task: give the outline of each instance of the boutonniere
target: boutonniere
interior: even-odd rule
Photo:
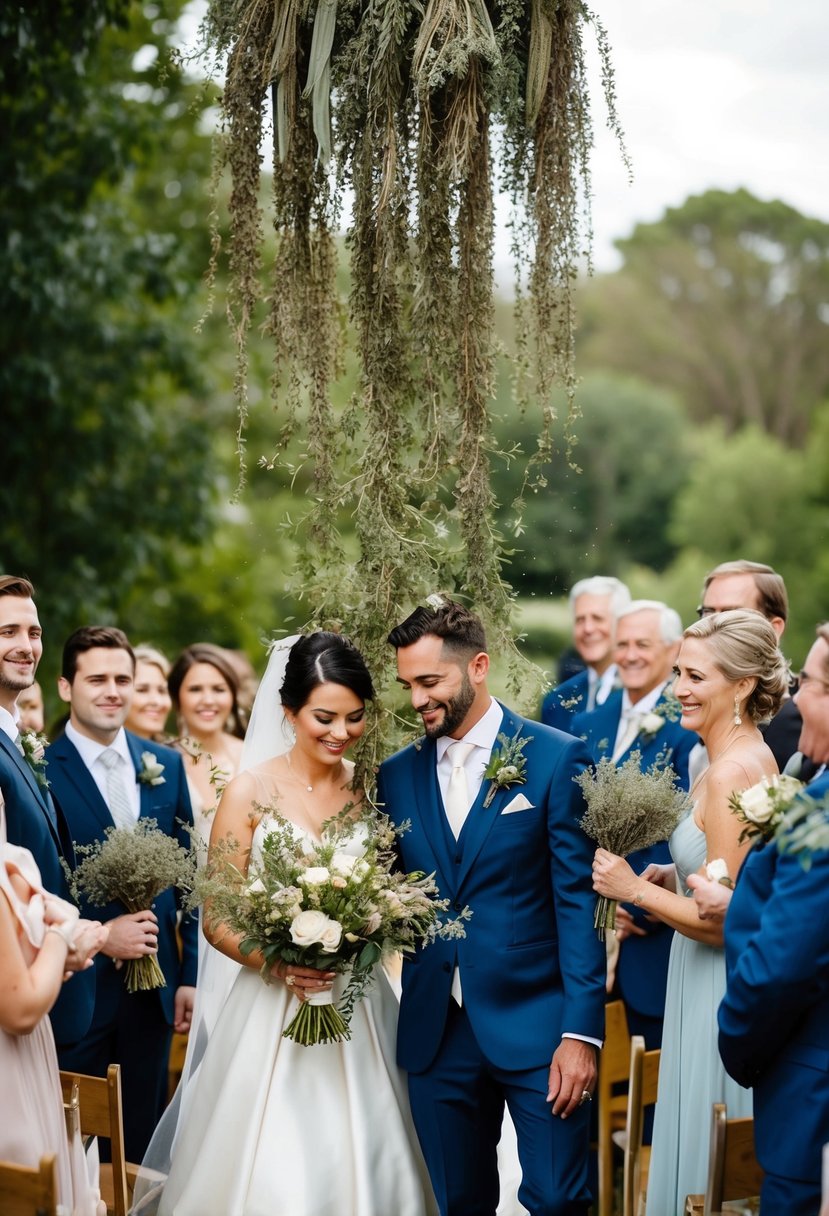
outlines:
[[[141,769],[139,770],[138,777],[139,782],[152,786],[158,786],[165,783],[165,778],[163,774],[165,766],[159,762],[156,756],[152,753],[148,751],[144,751],[141,755]]]
[[[643,716],[638,733],[645,739],[653,738],[664,726],[666,721],[665,717],[655,711],[651,711]]]
[[[795,854],[804,870],[810,870],[814,853],[829,851],[829,793],[819,800],[810,797],[807,788],[803,787],[802,791],[797,792],[776,831],[775,842],[781,854]]]
[[[45,756],[45,748],[48,742],[46,735],[32,730],[20,734],[20,747],[24,758],[31,769],[37,784],[46,790],[49,785],[46,775],[47,762]]]
[[[491,782],[483,803],[484,808],[489,806],[499,790],[512,786],[526,783],[526,772],[527,762],[523,752],[524,747],[532,740],[533,736],[520,737],[520,728],[512,739],[502,733],[498,735],[497,742],[501,745],[499,751],[493,752],[483,778]]]

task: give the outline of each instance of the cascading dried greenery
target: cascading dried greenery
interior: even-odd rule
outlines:
[[[273,400],[282,419],[273,460],[282,459],[290,440],[300,438],[314,471],[294,589],[303,588],[315,622],[340,621],[355,638],[376,674],[388,670],[387,628],[438,586],[470,598],[494,631],[493,646],[510,648],[511,591],[502,574],[503,551],[491,523],[490,461],[495,453],[490,424],[494,393],[493,194],[496,184],[510,192],[513,206],[513,244],[518,272],[518,407],[538,409],[538,451],[528,464],[527,485],[549,450],[553,386],[564,385],[572,414],[575,390],[573,290],[576,268],[590,235],[584,210],[589,194],[590,117],[582,41],[588,24],[596,28],[611,126],[619,133],[606,35],[594,14],[578,0],[211,0],[203,29],[205,46],[226,68],[223,139],[232,178],[229,310],[237,342],[240,455],[247,407],[246,341],[258,301],[269,298],[267,329],[274,343]],[[351,281],[350,314],[360,367],[359,390],[344,412],[331,409],[329,391],[339,365],[340,309],[336,285],[337,201],[349,190],[354,214],[347,238]],[[274,112],[273,218],[277,252],[268,276],[261,269],[263,226],[260,196],[263,118],[270,93]],[[336,522],[344,509],[354,515],[360,553],[345,555]],[[364,748],[364,766],[379,749],[378,723]]]

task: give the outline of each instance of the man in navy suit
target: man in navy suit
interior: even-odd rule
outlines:
[[[631,601],[627,587],[616,578],[597,576],[578,581],[570,591],[569,602],[573,623],[573,641],[586,668],[548,692],[541,703],[541,722],[561,730],[572,731],[571,720],[575,714],[592,710],[605,701],[613,688],[616,672],[614,661],[615,625],[619,612]]]
[[[774,841],[751,850],[739,873],[725,922],[727,989],[719,1011],[719,1050],[728,1072],[742,1085],[754,1087],[755,1149],[765,1175],[761,1199],[762,1213],[815,1216],[821,1201],[821,1151],[829,1135],[829,846],[813,852],[808,870],[797,853],[780,854]],[[807,796],[823,806],[824,841],[829,840],[829,776],[824,767],[829,759],[829,624],[823,624],[806,660],[797,699],[803,722],[800,747],[824,768],[806,788]]]
[[[149,818],[187,847],[192,814],[181,757],[177,752],[126,732],[123,727],[132,699],[135,659],[126,636],[119,629],[91,626],[77,630],[65,644],[59,693],[71,710],[65,732],[47,751],[51,779],[76,842],[83,845],[102,839],[107,828],[134,826],[139,817]],[[140,1161],[165,1104],[167,1063],[172,1030],[188,1031],[195,993],[198,922],[188,917],[182,924],[183,956],[180,960],[176,936],[177,902],[173,889],[166,890],[147,909],[130,914],[118,902],[96,910],[109,929],[108,942],[96,962],[97,990],[91,1030],[82,1043],[60,1055],[61,1067],[102,1076],[111,1062],[121,1064],[124,1105],[125,1148],[129,1160]],[[156,953],[167,986],[152,991],[126,992],[122,961]],[[148,752],[161,778],[155,783],[140,780]]]
[[[682,789],[689,789],[688,759],[699,738],[672,719],[669,681],[683,633],[679,614],[660,601],[638,600],[623,609],[617,620],[615,657],[623,687],[592,713],[576,714],[570,730],[586,740],[595,760],[610,757],[618,764],[623,763],[637,750],[643,772],[656,763],[673,768]],[[614,993],[624,1001],[631,1033],[644,1036],[648,1050],[661,1047],[668,963],[673,929],[632,905],[622,905],[617,911],[617,937],[621,946],[616,967]],[[627,858],[636,873],[641,873],[651,864],[669,864],[671,860],[667,840],[633,853]]]
[[[423,723],[426,737],[390,758],[380,767],[378,796],[394,823],[411,822],[398,841],[404,869],[435,872],[439,889],[455,910],[472,909],[464,939],[438,941],[405,961],[397,1059],[408,1074],[413,1115],[442,1216],[495,1216],[499,1191],[496,1150],[506,1100],[516,1129],[523,1178],[518,1197],[533,1216],[584,1216],[588,1209],[589,1100],[596,1081],[596,1054],[603,1032],[605,954],[593,927],[594,901],[590,887],[591,845],[578,824],[585,805],[574,778],[590,764],[586,747],[578,739],[520,717],[490,697],[487,685],[489,662],[482,622],[459,604],[447,602],[436,608],[419,608],[388,637],[397,652],[398,675]],[[500,767],[502,782],[483,776],[490,761]]]
[[[62,861],[71,866],[74,861],[71,838],[60,807],[56,805],[47,785],[48,770],[36,773],[21,751],[17,694],[32,686],[42,653],[42,633],[31,583],[21,577],[4,575],[0,577],[0,788],[5,806],[7,840],[30,850],[39,868],[44,888],[67,900],[71,899]],[[88,1031],[94,1009],[95,971],[87,965],[104,936],[96,926],[82,923],[73,943],[74,948],[66,960],[71,973],[49,1015],[58,1048],[78,1042]]]

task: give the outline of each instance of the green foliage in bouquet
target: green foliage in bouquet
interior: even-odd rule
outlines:
[[[625,762],[618,766],[608,757],[602,758],[593,770],[585,770],[575,779],[583,791],[587,808],[580,822],[585,833],[601,847],[621,857],[669,838],[682,817],[691,810],[691,801],[687,793],[678,786],[675,771],[658,758],[645,772],[640,768],[641,752],[633,751]],[[606,930],[615,928],[616,901],[599,895],[594,921],[600,939],[604,941]]]
[[[187,894],[192,890],[195,878],[195,854],[158,827],[156,820],[140,818],[134,828],[106,828],[104,839],[87,845],[74,845],[79,864],[68,876],[73,897],[99,908],[117,900],[131,913],[149,909],[154,899],[171,886]],[[154,954],[125,961],[125,981],[128,992],[147,990],[166,986],[166,982]]]
[[[448,902],[439,898],[433,875],[396,871],[395,830],[384,815],[352,821],[340,815],[329,823],[319,844],[298,836],[290,824],[269,811],[269,821],[259,860],[252,859],[246,875],[228,860],[239,849],[234,841],[211,845],[211,861],[196,887],[196,898],[204,901],[205,924],[240,936],[240,952],[246,956],[258,951],[264,958],[260,974],[267,983],[278,962],[349,974],[347,985],[338,1005],[303,1002],[284,1035],[304,1045],[348,1039],[351,1013],[371,982],[373,969],[386,951],[410,952],[440,936],[463,936],[468,910],[455,920],[442,921]]]

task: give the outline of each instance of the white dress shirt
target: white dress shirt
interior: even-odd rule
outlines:
[[[16,743],[19,732],[19,721],[20,713],[15,703],[15,714],[10,713],[5,707],[0,706],[0,727],[7,735],[13,743]]]
[[[587,666],[588,684],[587,710],[591,710],[605,702],[615,686],[618,674],[617,664],[611,663],[600,676],[592,667]]]
[[[118,753],[122,762],[120,769],[124,787],[137,823],[140,812],[140,792],[136,778],[134,763],[127,743],[125,731],[122,727],[111,744],[103,744],[78,731],[69,721],[65,728],[65,735],[76,748],[100,792],[105,804],[109,806],[107,783],[108,770],[100,760],[102,753],[110,748]]]
[[[613,753],[615,756],[617,748],[627,729],[627,724],[632,712],[640,716],[640,719],[654,710],[668,682],[667,680],[661,683],[638,700],[635,704],[631,703],[627,689],[623,690],[622,706],[617,733],[614,743]]]

